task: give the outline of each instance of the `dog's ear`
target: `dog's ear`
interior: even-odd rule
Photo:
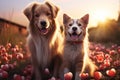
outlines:
[[[23,11],[24,15],[28,18],[29,22],[32,18],[34,10],[37,5],[37,3],[32,3],[28,5]]]
[[[72,18],[67,15],[67,14],[63,14],[63,23],[65,24]]]
[[[59,8],[53,4],[49,2],[45,2],[46,5],[49,6],[50,9],[52,13],[52,17],[55,18],[56,18],[57,14],[58,14]]]
[[[86,24],[87,26],[89,19],[89,14],[84,15],[82,18],[81,18],[85,25]]]

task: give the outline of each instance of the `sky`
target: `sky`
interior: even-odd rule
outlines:
[[[74,18],[79,18],[83,16],[88,13],[90,16],[89,23],[92,27],[93,26],[97,24],[97,22],[102,21],[104,22],[106,18],[113,19],[117,19],[118,16],[118,12],[120,5],[119,6],[120,0],[47,0],[53,3],[58,6],[59,6],[60,9],[62,13],[65,13]],[[25,7],[30,3],[34,1],[37,1],[42,3],[45,0],[0,0],[0,17],[16,22],[23,25],[28,25],[28,21],[24,14],[22,13],[24,12],[22,12]]]

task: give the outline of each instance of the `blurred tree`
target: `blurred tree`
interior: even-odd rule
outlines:
[[[99,24],[95,27],[93,27],[88,30],[89,36],[89,40],[93,42],[109,42],[116,43],[120,43],[120,20],[119,22],[120,18],[120,14],[117,21],[113,19],[111,20],[112,19],[107,19],[105,23],[97,23]]]
[[[120,25],[120,12],[119,10],[118,21],[119,27]]]

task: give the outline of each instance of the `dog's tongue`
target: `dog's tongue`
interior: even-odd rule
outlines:
[[[78,38],[78,36],[76,35],[72,35],[71,38],[73,40],[77,40]]]

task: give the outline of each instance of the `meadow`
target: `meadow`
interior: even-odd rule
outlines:
[[[21,42],[19,42],[19,44],[12,45],[11,43],[7,43],[6,45],[0,45],[0,80],[31,80],[32,72],[32,66],[30,61],[30,57],[28,53],[27,55],[26,49],[23,43]],[[83,79],[81,80],[91,80],[89,79],[98,80],[119,80],[120,78],[120,47],[116,44],[110,44],[106,46],[104,44],[96,43],[91,43],[89,49],[90,47],[90,57],[93,61],[98,67],[98,69],[94,72],[94,76],[91,77],[88,73],[83,73],[79,76]],[[66,80],[68,80],[67,78]]]
[[[12,27],[11,27],[3,29],[0,33],[0,80],[32,80],[32,73],[33,75],[32,69],[33,71],[30,58],[30,54],[28,53],[25,45],[26,41],[26,36],[28,35],[22,35],[19,33],[14,33]],[[106,43],[106,42],[101,43],[101,41],[91,41],[93,42],[90,42],[89,50],[90,48],[89,56],[93,62],[98,68],[91,77],[89,73],[84,73],[80,74],[81,79],[84,80],[120,80],[120,46],[117,40],[117,43],[111,42]],[[71,79],[66,77],[66,79],[64,80],[69,80]]]

